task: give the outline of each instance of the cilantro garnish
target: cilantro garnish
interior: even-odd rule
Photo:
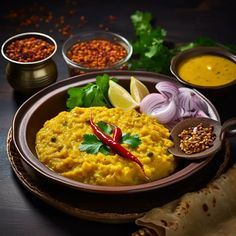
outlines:
[[[130,147],[135,148],[139,146],[141,142],[140,137],[139,139],[138,135],[132,135],[129,133],[122,135],[121,143],[128,144]]]
[[[217,46],[222,47],[231,52],[236,54],[236,45],[228,44],[224,44],[217,42],[212,39],[205,37],[200,37],[193,41],[182,45],[175,45],[172,43],[166,41],[167,32],[164,28],[157,26],[157,27],[153,25],[153,17],[151,13],[147,12],[136,11],[135,13],[131,15],[131,21],[133,25],[135,33],[135,38],[131,43],[133,47],[133,55],[130,61],[130,70],[143,70],[157,72],[167,74],[171,74],[169,69],[172,57],[178,53],[185,50],[199,46]]]
[[[106,134],[110,136],[112,134],[112,130],[111,126],[102,121],[101,121],[97,123],[97,126]]]
[[[83,138],[84,138],[84,140],[80,145],[80,150],[82,151],[86,151],[88,153],[95,153],[99,152],[99,150],[103,144],[101,142],[95,135],[89,134],[85,134]]]
[[[80,145],[79,147],[81,151],[85,151],[88,153],[95,154],[99,152],[100,152],[106,155],[110,153],[111,152],[110,148],[102,143],[95,135],[91,134],[85,134],[83,137],[83,141]],[[129,133],[125,133],[127,134],[123,134],[121,139],[120,142],[122,144],[128,144],[131,148],[135,148],[139,146],[141,142],[141,141],[138,136],[139,135],[132,135]],[[112,129],[111,125],[109,125],[106,123],[101,121],[97,123],[97,126],[105,133],[110,136],[112,135]]]
[[[151,13],[145,12],[136,11],[135,14],[131,15],[131,20],[133,24],[136,36],[132,43],[134,55],[135,56],[131,61],[131,70],[139,69],[143,69],[156,72],[169,73],[169,67],[171,59],[173,55],[172,53],[164,43],[166,35],[166,30],[160,27],[154,28],[151,23],[152,17]]]
[[[85,134],[83,138],[84,138],[84,140],[80,145],[80,147],[79,147],[81,151],[86,151],[88,153],[95,154],[99,152],[100,152],[106,155],[109,154],[110,150],[110,149],[101,142],[95,135],[89,134]]]
[[[69,88],[67,92],[69,96],[67,100],[66,105],[68,109],[72,109],[77,106],[83,107],[102,106],[111,107],[108,97],[109,81],[110,79],[114,80],[118,80],[115,78],[111,78],[106,74],[95,77],[97,78],[95,83],[89,83],[86,85],[82,87]]]

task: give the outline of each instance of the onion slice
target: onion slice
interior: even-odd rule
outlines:
[[[167,102],[167,98],[161,94],[157,93],[152,93],[144,97],[140,103],[140,111],[148,115],[150,115],[153,111],[155,109],[159,107],[162,107]]]
[[[167,97],[167,98],[176,97],[179,93],[178,87],[173,83],[169,81],[162,81],[158,83],[155,86],[155,87],[159,92]]]
[[[180,107],[183,107],[186,111],[191,112],[203,111],[206,115],[208,112],[208,108],[207,104],[203,100],[198,94],[194,92],[194,90],[188,88],[182,87],[183,88],[179,88],[179,92],[180,92],[178,96],[179,102]]]
[[[166,124],[172,121],[174,116],[175,116],[177,108],[174,99],[172,99],[169,103],[165,104],[166,105],[155,109],[154,109],[150,115],[151,116],[156,118],[160,123],[165,124]]]
[[[159,93],[152,93],[144,97],[140,104],[140,111],[152,117],[155,117],[160,123],[165,124],[173,124],[179,120],[189,117],[209,117],[208,105],[193,89],[182,87],[181,88],[177,87],[175,83],[168,81],[160,81],[155,86]]]

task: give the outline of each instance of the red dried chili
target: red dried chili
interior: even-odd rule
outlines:
[[[136,157],[121,145],[115,141],[111,137],[100,130],[93,121],[91,118],[89,122],[94,133],[103,143],[111,148],[114,152],[123,157],[133,161],[139,165],[143,172],[146,178],[148,178],[145,173],[143,165],[139,160],[137,157]]]
[[[119,142],[122,137],[122,132],[120,128],[116,126],[114,126],[112,138],[115,142]]]

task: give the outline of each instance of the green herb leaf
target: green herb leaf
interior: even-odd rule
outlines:
[[[125,144],[128,144],[130,147],[135,148],[139,146],[141,142],[140,137],[139,139],[138,135],[131,135],[130,133],[126,133],[128,134],[124,134],[122,137],[122,141],[121,142]]]
[[[131,58],[131,64],[130,69],[135,70],[142,69],[161,73],[170,74],[169,66],[171,59],[173,55],[172,51],[164,45],[166,34],[166,30],[160,27],[153,28],[151,24],[152,16],[149,12],[145,12],[136,11],[135,14],[131,15],[131,20],[135,29],[136,37],[132,43],[134,53],[134,57]]]
[[[135,28],[137,36],[143,33],[145,33],[150,30],[151,30],[152,26],[151,27],[150,21],[152,20],[152,16],[151,13],[146,12],[136,11],[136,13],[132,15],[131,16],[131,20]]]
[[[83,101],[83,105],[84,107],[88,107],[92,106],[93,102],[95,99],[95,95],[97,90],[97,86],[96,85],[91,83],[84,87],[83,92],[84,92]]]
[[[96,83],[101,93],[103,94],[104,98],[108,100],[108,96],[107,92],[109,88],[109,76],[106,74],[98,76],[96,78]]]
[[[187,43],[179,46],[177,46],[172,50],[174,54],[190,49],[191,49],[198,46],[210,46],[221,47],[229,51],[234,54],[236,53],[236,45],[228,44],[224,44],[217,42],[214,40],[207,37],[200,37],[198,38],[192,42]]]
[[[96,154],[96,153],[100,152],[104,154],[104,155],[108,155],[110,152],[110,148],[103,144],[95,135],[91,134],[85,134],[83,138],[84,138],[84,140],[80,145],[80,147],[79,147],[81,151],[85,151],[88,153]],[[102,131],[108,135],[111,135],[112,131],[112,128],[104,122],[102,121],[101,121],[97,123],[97,125]]]
[[[84,138],[84,140],[80,145],[79,147],[81,151],[86,151],[88,153],[94,154],[98,153],[103,144],[95,135],[89,134],[85,134],[83,138]]]
[[[99,152],[103,153],[101,154],[107,155],[111,153],[111,151],[109,147],[105,145],[102,145],[99,150]]]
[[[169,70],[172,57],[178,53],[185,50],[193,48],[197,46],[215,46],[222,47],[231,52],[235,54],[236,52],[236,45],[224,44],[217,42],[212,39],[205,37],[200,37],[193,41],[179,46],[170,46],[166,41],[166,37],[167,33],[166,30],[160,27],[154,27],[152,23],[153,17],[151,13],[147,12],[136,11],[130,18],[134,28],[135,34],[135,38],[131,43],[133,47],[133,54],[130,61],[130,70],[143,70],[157,72],[167,74],[171,74],[170,69]]]
[[[107,155],[112,152],[111,151],[110,147],[104,145],[102,141],[98,139],[95,135],[91,134],[85,134],[83,137],[84,140],[83,141],[80,145],[79,147],[81,151],[85,151],[88,153],[95,154],[99,152],[103,153],[103,154]],[[141,141],[138,136],[139,135],[132,135],[129,133],[123,135],[120,141],[120,143],[124,143],[129,145],[130,147],[134,148],[138,147],[141,142]],[[110,136],[112,133],[112,127],[104,122],[101,121],[97,123],[97,126],[106,134]]]
[[[109,80],[110,80],[109,76],[106,74],[95,77],[97,78],[95,83],[90,83],[82,87],[74,88],[69,88],[67,92],[69,96],[66,103],[68,109],[72,109],[77,106],[83,107],[102,106],[111,107],[111,105],[108,98]],[[114,79],[113,77],[112,80]]]
[[[101,121],[97,123],[97,125],[105,134],[110,135],[112,134],[112,128],[110,127],[111,126],[102,121]]]
[[[66,105],[68,109],[71,109],[77,106],[81,106],[83,103],[83,94],[82,90],[84,89],[81,88],[70,88],[70,90],[69,88],[67,92],[69,96],[69,97],[66,102]]]

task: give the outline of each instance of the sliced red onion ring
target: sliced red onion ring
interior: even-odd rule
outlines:
[[[179,92],[180,92],[178,96],[179,102],[179,106],[184,108],[187,111],[196,111],[201,110],[205,113],[207,114],[208,112],[208,107],[204,100],[203,99],[191,89],[183,87],[181,88],[179,88]]]
[[[146,114],[150,115],[154,109],[163,106],[167,102],[167,98],[161,94],[157,93],[152,93],[144,97],[140,103],[140,111]]]
[[[176,113],[177,108],[174,99],[171,100],[171,101],[165,104],[166,105],[158,108],[155,108],[150,115],[151,116],[156,118],[160,123],[165,124],[171,122]]]
[[[165,95],[165,96],[169,98],[174,97],[176,97],[179,93],[178,87],[173,83],[169,81],[162,81],[158,83],[157,83],[155,87],[160,93]]]
[[[155,87],[160,93],[152,93],[148,95],[141,101],[140,106],[140,111],[149,115],[156,118],[160,123],[165,124],[169,123],[170,124],[187,117],[208,117],[208,107],[205,101],[192,89],[183,87],[179,88],[173,83],[169,81],[162,81],[157,83]]]
[[[201,110],[200,110],[196,112],[195,117],[204,117],[208,118],[209,116]]]

